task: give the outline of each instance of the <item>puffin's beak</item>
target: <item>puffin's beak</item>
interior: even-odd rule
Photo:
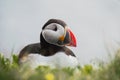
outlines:
[[[76,47],[76,39],[74,35],[70,29],[69,28],[65,28],[65,35],[62,35],[59,39],[58,44],[60,45],[64,45],[69,46]]]
[[[70,46],[75,47],[76,47],[76,39],[73,33],[70,29],[67,28],[67,32],[69,32],[70,39],[70,43],[66,45]]]

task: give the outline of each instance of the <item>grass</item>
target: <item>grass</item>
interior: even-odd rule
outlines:
[[[79,66],[76,68],[70,68],[68,67],[60,69],[51,69],[50,67],[46,66],[40,66],[34,70],[32,70],[26,67],[27,68],[20,68],[17,62],[18,60],[18,56],[16,55],[12,55],[12,62],[10,59],[6,58],[2,55],[0,53],[0,80],[120,80],[120,50],[118,50],[118,51],[113,59],[107,64],[102,64],[97,67],[99,68],[95,68],[91,65],[84,65],[83,67]]]

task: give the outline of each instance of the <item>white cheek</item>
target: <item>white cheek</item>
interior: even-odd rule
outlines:
[[[55,44],[58,40],[60,36],[61,35],[56,32],[51,30],[45,30],[41,32],[43,33],[42,34],[45,40],[49,43]]]
[[[50,29],[44,29],[42,32],[42,34],[45,40],[49,43],[53,44],[57,44],[58,41],[60,37],[64,35],[65,34],[64,30],[65,31],[63,27],[59,25],[57,25],[57,31],[54,31]]]
[[[57,32],[60,36],[59,37],[65,34],[65,29],[62,27],[58,25],[57,28],[58,28]]]

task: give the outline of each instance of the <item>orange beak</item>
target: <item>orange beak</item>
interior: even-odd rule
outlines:
[[[76,43],[76,39],[73,33],[70,29],[67,28],[67,30],[69,33],[70,39],[70,43],[66,45],[70,46],[75,47],[77,46]]]

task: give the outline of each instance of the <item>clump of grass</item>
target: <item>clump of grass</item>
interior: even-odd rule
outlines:
[[[56,69],[51,69],[50,67],[46,66],[40,66],[34,70],[30,70],[29,68],[23,68],[19,67],[18,62],[18,56],[16,55],[12,55],[12,62],[10,59],[6,58],[2,55],[0,53],[0,80],[120,80],[120,51],[119,49],[114,58],[115,59],[113,59],[107,64],[102,64],[102,66],[98,66],[98,68],[97,69],[92,66],[93,65],[87,64],[89,65],[84,65],[83,67],[79,66],[75,68],[66,67],[66,68],[59,69],[55,68]]]
[[[18,65],[16,61],[17,61],[16,58],[17,60],[17,56],[15,55],[12,56],[12,60],[13,59],[11,63],[10,59],[6,58],[1,54],[0,55],[0,80],[20,80],[21,77],[19,77],[19,72]]]
[[[109,64],[104,65],[100,71],[98,71],[98,73],[95,79],[97,80],[101,80],[99,79],[104,80],[120,80],[120,50],[118,50],[115,56],[110,62]]]

